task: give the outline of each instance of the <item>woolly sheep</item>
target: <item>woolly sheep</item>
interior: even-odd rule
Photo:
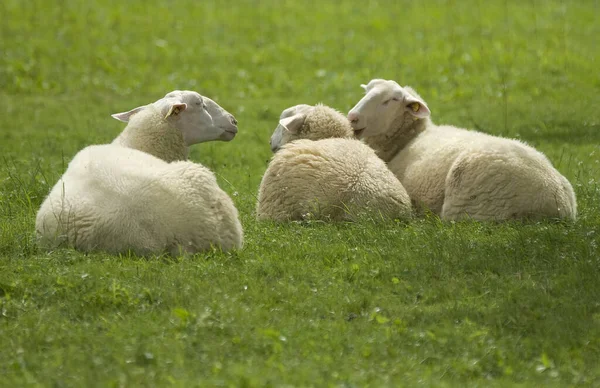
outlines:
[[[375,79],[362,86],[367,93],[348,114],[356,135],[366,141],[388,165],[404,185],[415,205],[429,209],[447,220],[457,220],[467,218],[478,220],[503,220],[519,218],[558,218],[572,220],[576,219],[576,199],[571,184],[557,171],[543,154],[522,142],[446,125],[437,126],[429,119],[430,111],[423,99],[410,87],[402,87],[394,81]]]
[[[257,209],[257,218],[263,220],[285,221],[311,218],[325,220],[353,220],[362,215],[368,215],[372,218],[394,218],[405,219],[411,216],[410,199],[401,184],[372,149],[362,142],[353,138],[352,128],[344,115],[329,107],[320,104],[315,106],[300,105],[286,109],[281,115],[279,124],[271,139],[271,148],[275,153],[263,177],[259,190]]]
[[[68,244],[82,251],[104,251],[115,254],[130,251],[140,255],[166,252],[175,255],[181,252],[193,253],[206,250],[213,246],[226,250],[242,247],[243,234],[237,211],[229,196],[220,189],[212,172],[202,165],[182,160],[187,154],[187,146],[197,142],[232,139],[237,131],[235,119],[214,102],[194,92],[172,92],[155,103],[116,115],[120,120],[131,120],[126,129],[112,144],[89,146],[80,151],[69,164],[67,170],[42,204],[36,219],[36,230],[40,245],[47,248]]]

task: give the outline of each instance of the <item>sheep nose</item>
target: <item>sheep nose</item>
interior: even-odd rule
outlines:
[[[233,125],[237,125],[238,123],[238,122],[232,114],[230,117],[230,121]]]
[[[359,114],[353,111],[350,111],[348,114],[348,119],[351,123],[354,126],[358,125],[360,120],[360,118]]]

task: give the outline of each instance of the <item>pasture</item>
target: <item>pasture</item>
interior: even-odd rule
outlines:
[[[600,386],[600,46],[600,1],[420,1],[217,1],[3,0],[0,4],[0,366],[0,386],[110,387],[155,386],[348,386]],[[432,214],[410,222],[337,224],[314,222],[275,224],[256,221],[254,211],[258,186],[271,154],[268,141],[282,110],[294,104],[323,102],[346,113],[364,94],[359,86],[373,78],[392,79],[415,88],[428,103],[434,121],[521,139],[545,153],[576,190],[579,216],[577,222],[444,222]],[[138,257],[80,253],[69,248],[46,252],[35,247],[35,212],[77,151],[89,144],[110,142],[124,126],[109,116],[155,100],[174,89],[193,89],[215,100],[239,120],[239,135],[231,142],[194,145],[189,158],[212,169],[239,209],[245,232],[245,248],[233,253],[212,252],[185,257]]]

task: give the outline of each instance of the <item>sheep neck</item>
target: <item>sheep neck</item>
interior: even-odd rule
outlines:
[[[381,135],[371,136],[364,139],[367,144],[374,149],[379,157],[387,163],[393,159],[411,141],[424,131],[430,122],[429,118],[421,119],[415,121],[412,117],[404,116],[394,121],[391,126],[393,130]]]
[[[170,162],[182,160],[187,160],[188,154],[188,148],[185,143],[181,131],[170,124],[161,116],[157,109],[150,105],[150,106],[131,117],[130,121],[122,133],[116,138],[114,142],[123,146],[139,150],[148,153],[165,161]]]

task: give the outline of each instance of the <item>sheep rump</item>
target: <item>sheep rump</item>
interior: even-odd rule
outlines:
[[[576,203],[574,191],[567,179],[558,172],[544,155],[520,141],[496,137],[473,131],[469,131],[449,126],[430,126],[387,164],[397,175],[413,198],[420,201],[421,207],[426,207],[446,220],[457,220],[465,218],[481,220],[536,219],[547,217],[575,220],[576,216]],[[416,154],[421,156],[416,160],[412,158]]]
[[[84,252],[101,251],[116,254],[130,251],[139,255],[165,252],[175,255],[182,252],[193,253],[207,250],[214,246],[226,250],[242,247],[242,230],[237,211],[228,195],[219,188],[212,172],[203,166],[187,161],[168,163],[144,152],[115,145],[93,145],[81,150],[71,162],[66,172],[53,188],[41,207],[36,220],[36,229],[41,247],[52,248],[66,244]]]

